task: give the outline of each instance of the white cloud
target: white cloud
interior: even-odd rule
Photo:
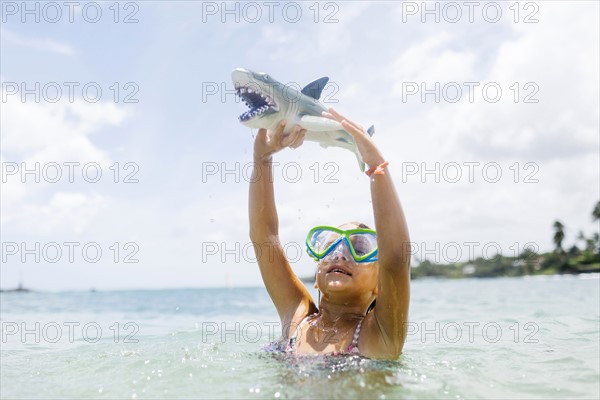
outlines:
[[[394,80],[393,93],[400,96],[403,92],[402,83],[407,82],[427,83],[427,90],[432,88],[432,82],[461,82],[473,80],[476,55],[469,50],[459,51],[451,48],[452,43],[457,39],[453,35],[444,30],[413,44],[396,59],[392,67],[392,76]]]
[[[21,202],[26,193],[26,188],[16,179],[9,179],[8,172],[10,167],[6,164],[7,160],[0,154],[0,160],[2,167],[2,188],[0,196],[2,207],[2,223],[6,222],[9,217],[6,213],[7,208],[9,209],[15,206],[20,202]]]
[[[9,226],[16,232],[23,232],[44,234],[52,232],[82,232],[88,223],[108,202],[109,197],[73,191],[75,186],[65,189],[61,184],[69,185],[69,168],[65,166],[64,162],[79,162],[79,169],[74,169],[74,180],[81,180],[82,166],[88,163],[96,163],[107,172],[111,158],[107,151],[94,144],[89,137],[106,127],[119,126],[129,113],[112,103],[84,103],[61,101],[53,104],[49,103],[22,102],[17,98],[10,98],[3,105],[2,136],[2,157],[3,169],[9,162],[18,167],[17,174],[3,176],[2,193],[2,224],[4,230]],[[41,178],[46,163],[54,163],[60,166],[61,183],[55,184],[47,182],[38,177],[39,183],[35,182],[35,176],[31,174],[24,176],[20,172],[25,169],[33,170],[37,167]],[[87,188],[97,187],[93,185]]]
[[[72,102],[62,100],[54,104],[48,103],[22,102],[16,97],[10,97],[3,105],[2,137],[4,154],[10,153],[19,159],[30,162],[94,161],[104,165],[110,160],[106,152],[91,143],[89,136],[106,126],[117,126],[126,118],[127,112],[113,103],[108,102],[88,103]]]
[[[76,50],[71,45],[48,38],[36,38],[24,36],[11,31],[3,27],[2,30],[2,36],[3,46],[17,46],[30,48],[38,51],[49,52],[61,55],[72,56],[76,54]]]
[[[10,221],[22,231],[42,235],[60,235],[73,233],[78,234],[83,233],[92,219],[104,208],[108,206],[109,200],[104,196],[96,194],[90,195],[74,192],[57,192],[51,196],[48,201],[42,204],[38,204],[31,202],[25,202],[16,209],[16,213],[10,216]]]

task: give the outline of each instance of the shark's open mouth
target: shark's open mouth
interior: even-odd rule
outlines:
[[[256,86],[255,88],[240,86],[236,88],[236,93],[247,106],[249,109],[237,118],[242,122],[246,122],[269,111],[269,110],[278,111],[277,105],[271,97],[257,90]]]

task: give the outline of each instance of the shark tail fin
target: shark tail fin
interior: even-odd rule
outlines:
[[[367,133],[372,137],[374,135],[375,131],[374,125],[372,125],[368,128]]]
[[[360,172],[365,172],[365,164],[358,153],[357,151],[356,155],[360,170],[362,171]],[[367,132],[371,137],[374,135],[375,131],[374,125],[372,125],[368,128]]]
[[[358,162],[361,172],[364,172],[365,170],[365,165],[364,161],[363,161],[358,153],[356,153],[357,162]]]

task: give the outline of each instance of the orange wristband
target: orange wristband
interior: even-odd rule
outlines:
[[[384,169],[385,168],[389,165],[389,162],[385,161],[384,162],[377,166],[372,167],[364,173],[370,177],[374,174],[378,175],[382,175],[385,174]]]

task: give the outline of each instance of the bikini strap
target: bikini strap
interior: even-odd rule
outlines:
[[[364,318],[359,321],[354,333],[352,342],[348,347],[348,352],[359,353],[358,344],[360,334],[360,332]]]
[[[298,325],[293,336],[290,338],[288,343],[286,347],[286,351],[290,352],[295,350],[296,343],[297,339],[297,337],[300,333],[300,328],[302,324],[308,320],[308,319],[317,314],[310,314],[305,317]]]

